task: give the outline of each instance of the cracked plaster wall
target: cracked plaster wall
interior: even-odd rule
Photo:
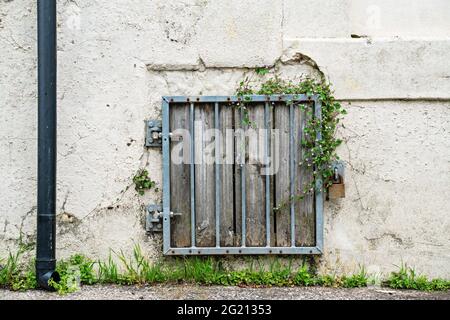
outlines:
[[[398,19],[398,6],[388,1],[337,1],[251,0],[244,1],[192,0],[187,1],[137,0],[131,5],[126,1],[58,0],[58,84],[58,253],[60,257],[79,251],[97,258],[106,258],[110,248],[128,251],[138,242],[152,258],[160,254],[160,238],[144,234],[144,205],[160,201],[160,194],[151,192],[140,198],[134,191],[130,180],[140,167],[147,167],[156,181],[161,182],[161,157],[159,151],[144,151],[144,119],[160,117],[160,96],[174,94],[232,94],[242,77],[253,74],[253,67],[271,67],[271,73],[289,77],[305,74],[330,79],[349,113],[338,133],[346,141],[338,152],[347,163],[347,199],[326,204],[325,253],[318,263],[323,272],[354,272],[363,264],[376,274],[394,270],[403,260],[429,276],[450,277],[450,204],[450,65],[446,62],[450,59],[449,7],[445,0],[424,1],[412,0],[402,6],[402,19]],[[0,0],[0,178],[2,182],[0,189],[0,252],[3,256],[8,249],[16,247],[21,234],[24,242],[33,242],[35,237],[36,195],[36,0]]]

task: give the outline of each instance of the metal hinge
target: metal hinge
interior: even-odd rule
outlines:
[[[146,142],[145,146],[151,148],[149,147],[156,148],[162,148],[162,121],[160,120],[150,120],[146,121]]]
[[[147,232],[152,233],[162,232],[163,230],[163,209],[162,205],[158,205],[152,204],[147,207],[146,229]],[[175,213],[171,212],[170,214],[170,218],[174,218],[176,216],[180,216],[183,214],[179,213]]]
[[[162,148],[162,121],[158,120],[147,120],[146,123],[147,132],[146,133],[146,147],[158,148]],[[172,141],[176,142],[183,141],[183,136],[184,135],[180,134],[169,133],[169,139]]]

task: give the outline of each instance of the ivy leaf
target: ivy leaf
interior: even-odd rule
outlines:
[[[145,193],[145,191],[152,189],[156,186],[156,182],[151,179],[147,170],[143,169],[142,169],[138,171],[138,173],[133,177],[133,181],[135,185],[135,189],[138,193],[139,195],[143,196]]]

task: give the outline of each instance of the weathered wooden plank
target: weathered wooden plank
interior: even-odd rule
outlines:
[[[290,146],[289,142],[290,134],[289,107],[283,104],[277,104],[274,111],[274,115],[275,127],[278,131],[279,137],[279,141],[277,150],[278,154],[279,167],[278,172],[275,176],[275,207],[277,208],[275,216],[276,222],[276,246],[291,246],[291,229],[290,225],[291,221],[290,208],[290,160],[289,156]]]
[[[220,105],[220,130],[222,142],[221,145],[221,162],[219,176],[220,174],[221,186],[221,204],[220,227],[220,246],[230,247],[235,245],[234,214],[234,148],[234,134],[233,130],[234,122],[234,107],[226,105]]]
[[[171,211],[182,214],[171,221],[171,245],[176,248],[183,247],[191,247],[191,226],[190,203],[190,194],[188,191],[190,187],[190,162],[185,160],[189,160],[190,156],[189,144],[186,144],[188,138],[187,136],[179,141],[171,141],[171,163],[170,167],[171,193]],[[189,104],[182,105],[178,104],[171,105],[170,120],[170,131],[175,132],[179,129],[189,130]]]
[[[296,194],[302,194],[305,188],[312,185],[313,179],[313,168],[308,166],[308,164],[304,161],[305,150],[302,146],[302,141],[305,137],[304,129],[311,117],[306,114],[312,111],[312,105],[310,104],[305,105],[306,110],[302,110],[300,106],[296,107],[295,112],[295,116],[296,130],[295,135],[298,148],[296,163],[299,164],[296,169],[296,173],[297,177],[296,182]],[[304,198],[296,202],[296,246],[315,246],[315,221],[314,198],[314,192],[305,195]]]
[[[265,198],[265,176],[261,174],[264,152],[264,133],[258,129],[265,129],[264,114],[264,104],[261,105],[252,105],[249,109],[249,117],[252,124],[248,131],[247,148],[247,160],[245,165],[246,173],[246,205],[247,209],[246,218],[247,233],[246,242],[247,246],[257,247],[266,246],[266,221]]]
[[[212,134],[207,134],[207,130],[214,129],[214,104],[197,104],[194,112],[195,116],[195,201],[196,223],[196,246],[201,247],[208,247],[215,246],[215,235],[216,231],[215,226],[215,154],[214,156],[215,144]]]

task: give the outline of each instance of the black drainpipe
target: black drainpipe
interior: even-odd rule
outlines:
[[[37,6],[38,20],[38,185],[37,228],[36,261],[36,274],[39,286],[50,291],[49,280],[59,281],[59,276],[56,271],[55,247],[56,225],[56,145],[57,123],[57,93],[56,88],[57,74],[56,21],[56,0],[38,0]]]

